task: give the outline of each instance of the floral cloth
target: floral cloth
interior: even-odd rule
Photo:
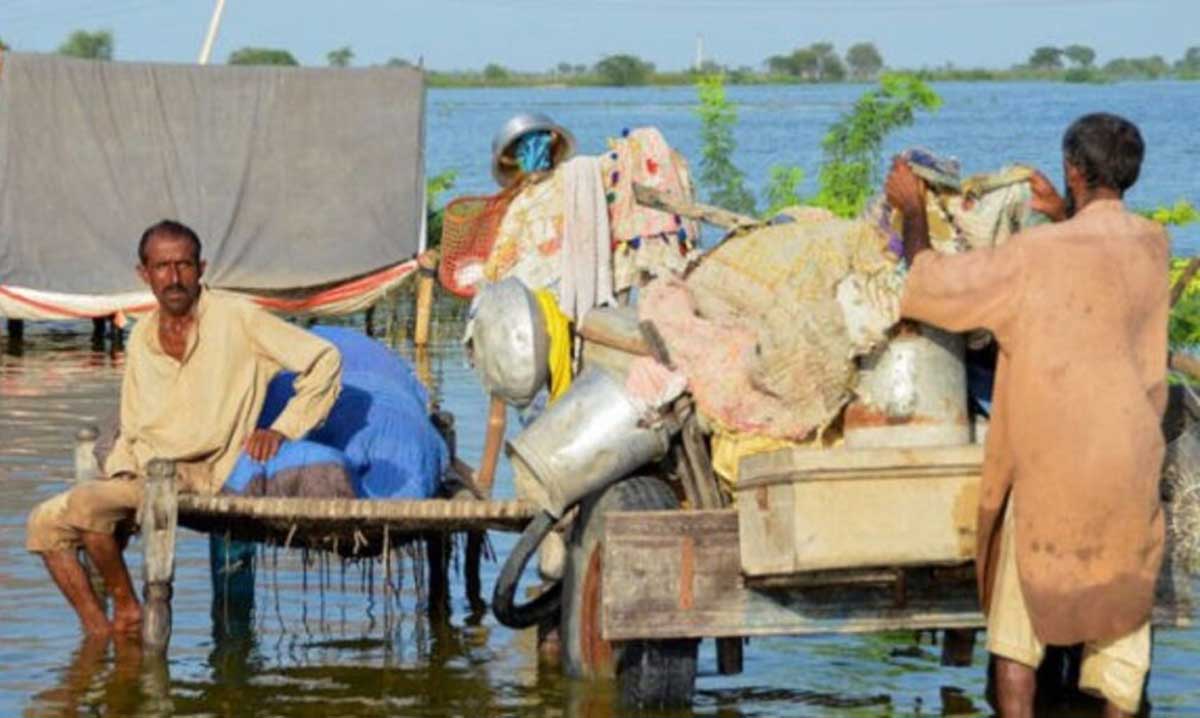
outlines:
[[[654,128],[638,128],[609,141],[609,151],[598,157],[603,182],[610,236],[613,293],[643,284],[647,278],[684,270],[697,253],[695,246],[700,234],[697,223],[666,212],[643,207],[636,202],[633,191],[634,183],[650,186],[669,196],[691,201],[694,194],[686,161],[667,144],[660,131]],[[561,275],[558,259],[567,220],[562,166],[545,175],[535,175],[513,200],[499,228],[497,238],[483,271],[486,279],[493,282],[514,275],[533,289],[553,288],[557,293]]]
[[[633,190],[635,183],[648,186],[671,198],[693,201],[693,191],[687,162],[668,145],[658,129],[650,127],[623,132],[622,137],[609,140],[610,151],[600,158],[605,180],[613,242],[614,290],[618,291],[643,284],[645,279],[671,272],[682,272],[695,256],[699,232],[698,223],[673,214],[645,207],[637,203]]]

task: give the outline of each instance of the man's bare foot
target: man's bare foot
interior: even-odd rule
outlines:
[[[112,630],[117,633],[124,634],[130,634],[140,631],[142,620],[142,610],[136,600],[130,603],[119,603],[115,606],[112,624]]]

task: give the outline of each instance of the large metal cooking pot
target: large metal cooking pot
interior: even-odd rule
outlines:
[[[468,324],[467,339],[470,343],[470,356],[484,388],[490,393],[517,407],[528,406],[540,389],[547,384],[549,376],[548,361],[549,340],[541,310],[536,299],[519,279],[509,278],[496,283],[482,286],[473,301]]]
[[[844,423],[845,445],[850,448],[869,448],[961,445],[971,442],[971,428],[968,420],[966,372],[964,362],[964,341],[961,335],[948,333],[927,325],[913,324],[908,330],[895,338],[886,346],[864,359],[856,392],[859,398],[847,408]]]
[[[515,470],[533,479],[534,489],[528,498],[557,518],[580,499],[628,475],[645,464],[665,455],[671,437],[663,425],[644,426],[642,408],[627,394],[623,384],[605,370],[590,366],[573,382],[570,389],[523,431],[508,443],[508,453]]]

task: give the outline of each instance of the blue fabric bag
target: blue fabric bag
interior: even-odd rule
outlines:
[[[429,419],[427,392],[408,364],[381,344],[357,331],[334,327],[313,327],[313,333],[336,345],[342,357],[343,388],[325,423],[304,437],[307,441],[340,450],[349,468],[354,494],[361,498],[417,499],[429,498],[436,493],[449,462],[449,453],[445,443]],[[269,427],[292,396],[294,373],[281,371],[270,383],[258,427]]]

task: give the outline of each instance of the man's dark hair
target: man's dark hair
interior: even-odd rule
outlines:
[[[1136,182],[1144,155],[1144,144],[1141,134],[1136,125],[1122,117],[1106,113],[1094,113],[1078,118],[1065,132],[1063,140],[1063,150],[1065,161],[1081,172],[1090,188],[1103,187],[1123,193]]]
[[[190,241],[194,249],[194,257],[198,264],[200,260],[202,246],[198,235],[189,227],[177,221],[164,219],[146,229],[141,236],[138,246],[138,253],[139,261],[144,265],[146,261],[146,252],[149,241],[154,237],[160,235],[178,237]]]

